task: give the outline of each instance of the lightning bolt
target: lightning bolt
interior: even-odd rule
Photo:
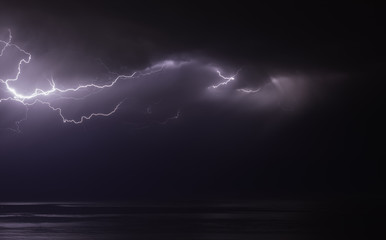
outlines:
[[[53,107],[51,104],[51,103],[43,101],[38,99],[39,100],[36,100],[32,103],[26,103],[27,106],[35,105],[36,103],[40,103],[47,106],[52,110],[58,112],[61,118],[63,123],[69,123],[80,124],[84,122],[84,120],[89,120],[93,117],[98,116],[102,116],[106,117],[111,115],[117,111],[119,107],[123,102],[123,101],[117,104],[113,110],[107,113],[92,113],[89,115],[85,115],[80,117],[80,120],[69,119],[65,118],[63,114],[62,113],[62,109],[58,107]]]
[[[119,80],[133,78],[135,77],[136,72],[130,75],[118,75],[114,80],[107,84],[99,85],[93,83],[84,85],[80,85],[76,87],[64,89],[56,87],[55,81],[52,79],[48,81],[51,88],[45,90],[37,88],[29,95],[20,94],[16,89],[11,86],[11,82],[16,82],[21,74],[22,70],[22,66],[30,63],[32,59],[32,55],[17,45],[12,43],[12,31],[8,29],[9,35],[8,41],[0,40],[0,42],[3,46],[0,52],[0,57],[2,57],[8,48],[14,47],[15,48],[26,56],[19,61],[17,67],[17,72],[15,76],[7,79],[0,79],[0,83],[4,85],[6,90],[11,96],[4,98],[0,98],[0,103],[8,101],[14,101],[22,104],[26,109],[25,117],[15,122],[16,128],[11,130],[18,132],[20,132],[20,123],[27,120],[29,107],[38,103],[45,105],[50,109],[58,113],[64,123],[82,124],[86,120],[90,120],[91,118],[100,116],[103,117],[107,117],[115,113],[123,102],[124,101],[119,102],[113,109],[112,111],[105,113],[99,112],[81,116],[79,120],[71,119],[64,117],[62,108],[52,106],[50,102],[41,100],[40,97],[44,97],[55,94],[61,93],[76,92],[86,88],[103,89],[113,87]]]
[[[215,88],[215,89],[221,86],[223,86],[229,84],[230,82],[235,80],[240,70],[237,71],[235,75],[228,77],[223,76],[221,72],[218,70],[215,71],[218,73],[219,77],[220,77],[224,80],[226,81],[221,82],[216,85],[212,85],[211,88]]]

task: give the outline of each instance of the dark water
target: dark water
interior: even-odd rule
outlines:
[[[204,203],[149,204],[75,203],[0,203],[0,240],[7,240],[78,240],[83,240],[154,239],[236,239],[240,240],[249,239],[330,239],[338,237],[336,231],[330,231],[323,225],[328,221],[336,222],[336,216],[327,214],[324,208],[313,204],[301,202],[269,202],[247,203]],[[339,238],[347,236],[343,230]],[[337,229],[341,228],[338,220]]]

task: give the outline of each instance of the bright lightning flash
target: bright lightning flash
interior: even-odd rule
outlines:
[[[68,123],[79,124],[94,117],[101,116],[106,117],[111,115],[115,113],[123,102],[118,103],[113,110],[107,113],[92,113],[89,115],[84,115],[80,117],[80,120],[70,119],[66,118],[63,114],[61,108],[57,107],[53,107],[50,102],[44,101],[39,97],[45,97],[54,94],[61,93],[76,92],[83,89],[90,88],[102,89],[107,88],[113,87],[119,80],[123,79],[134,78],[136,72],[130,75],[119,75],[111,82],[107,84],[102,85],[92,84],[80,85],[76,87],[72,88],[62,89],[57,87],[53,79],[49,80],[50,89],[45,90],[38,88],[34,90],[32,94],[28,95],[21,94],[14,88],[11,85],[12,82],[16,82],[21,74],[22,66],[31,63],[32,55],[17,45],[12,43],[12,34],[9,29],[9,36],[8,41],[0,40],[0,42],[3,46],[0,52],[0,57],[2,57],[6,51],[10,48],[15,48],[26,56],[18,62],[17,68],[17,72],[15,76],[7,79],[0,79],[0,84],[4,85],[6,90],[11,96],[4,98],[0,98],[0,102],[10,101],[14,101],[20,103],[25,106],[28,112],[28,107],[34,105],[38,103],[48,106],[52,110],[58,112],[63,122],[64,123]],[[26,113],[26,117],[24,119],[20,120],[15,123],[17,128],[13,130],[20,132],[19,123],[27,119],[27,112]]]
[[[216,71],[220,77],[224,80],[226,81],[224,81],[219,83],[219,84],[211,86],[211,87],[216,89],[217,88],[221,86],[223,86],[229,84],[230,82],[235,80],[237,78],[235,78],[238,74],[238,73],[240,70],[234,75],[230,77],[227,77],[223,76],[219,70],[216,70]]]

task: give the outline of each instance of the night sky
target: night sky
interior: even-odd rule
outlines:
[[[24,118],[26,109],[19,101],[0,102],[0,201],[23,201],[176,200],[296,198],[329,198],[351,196],[384,196],[384,178],[376,135],[382,136],[378,125],[382,123],[382,99],[386,47],[384,6],[371,3],[330,4],[320,1],[297,3],[253,3],[249,1],[218,2],[192,1],[176,3],[166,1],[131,3],[127,1],[82,2],[56,1],[49,3],[33,1],[23,4],[16,1],[0,6],[0,40],[7,41],[11,29],[13,42],[32,55],[31,63],[22,66],[22,75],[12,86],[24,94],[31,94],[36,88],[47,89],[51,87],[47,79],[54,79],[57,86],[62,89],[90,83],[102,85],[111,82],[119,75],[139,74],[134,78],[121,79],[111,88],[100,90],[88,89],[68,94],[37,97],[62,109],[66,118],[79,120],[81,116],[97,112],[109,113],[119,102],[123,101],[115,113],[107,117],[96,116],[79,124],[63,123],[57,112],[40,103],[28,107],[28,119],[21,122],[18,130],[16,122]],[[0,59],[0,80],[15,77],[18,61],[26,56],[11,46]],[[9,97],[6,86],[0,83],[0,98]],[[228,84],[212,87],[226,80],[220,77],[235,77]],[[260,91],[247,93],[243,89]]]

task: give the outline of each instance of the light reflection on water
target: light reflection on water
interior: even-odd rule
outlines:
[[[163,204],[158,205],[92,203],[0,203],[0,239],[5,240],[41,240],[45,239],[56,240],[75,240],[79,239],[86,240],[96,239],[107,240],[134,239],[230,239],[304,239],[308,229],[304,224],[304,220],[309,211],[306,205],[297,203],[261,203],[255,204]]]

